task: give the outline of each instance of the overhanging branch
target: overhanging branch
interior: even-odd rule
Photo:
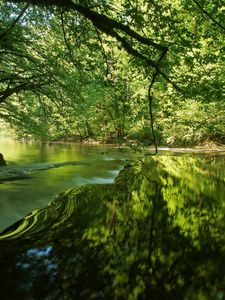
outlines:
[[[2,40],[5,36],[9,34],[9,33],[20,20],[28,8],[29,6],[29,4],[27,4],[21,11],[17,18],[15,19],[7,30],[0,34],[0,40]]]
[[[160,67],[159,62],[155,62],[149,58],[145,56],[133,47],[126,37],[131,38],[136,41],[143,45],[147,45],[160,52],[160,56],[165,54],[168,50],[167,46],[159,44],[155,42],[151,39],[141,35],[135,31],[129,26],[115,20],[103,14],[99,14],[98,12],[94,11],[87,7],[79,4],[74,3],[70,0],[25,0],[27,1],[19,0],[7,0],[10,2],[18,3],[25,2],[32,5],[53,6],[63,8],[63,10],[72,10],[78,12],[82,15],[87,19],[90,20],[95,27],[104,33],[114,38],[121,43],[123,47],[127,52],[133,56],[138,58],[144,62],[149,66],[155,69],[157,72],[159,74],[179,92],[183,93],[183,91],[162,71]],[[124,34],[125,38],[120,34]]]
[[[209,13],[208,12],[207,10],[203,8],[197,0],[193,0],[193,1],[204,14],[212,21],[223,30],[225,30],[225,27],[221,24]]]
[[[16,93],[27,90],[33,90],[38,88],[44,85],[44,83],[32,83],[30,84],[24,83],[19,85],[18,85],[14,87],[9,88],[11,87],[6,88],[6,90],[0,92],[0,103],[4,102],[6,99]]]

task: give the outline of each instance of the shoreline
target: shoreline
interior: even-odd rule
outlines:
[[[23,138],[17,139],[19,138],[5,137],[0,137],[0,140],[8,140],[22,142],[31,142],[43,144],[70,144],[90,146],[112,147],[115,148],[128,148],[135,151],[155,151],[155,145],[149,146],[143,145],[137,141],[128,141],[120,142],[114,141],[108,142],[100,140],[95,140],[73,141],[66,141],[61,140],[57,141],[43,141],[31,139]],[[189,146],[163,145],[157,145],[158,152],[165,151],[177,152],[184,153],[192,153],[225,152],[225,144],[211,143],[206,143],[206,144]]]

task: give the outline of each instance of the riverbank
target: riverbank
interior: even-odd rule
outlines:
[[[45,141],[42,143],[57,144],[78,144],[85,145],[102,146],[120,148],[128,148],[134,151],[135,152],[155,152],[156,148],[155,145],[147,145],[136,140],[112,140],[107,142],[102,140],[85,139],[87,140],[79,141]],[[159,152],[166,151],[187,153],[210,152],[225,152],[225,144],[214,143],[210,142],[211,143],[208,142],[197,145],[192,145],[194,146],[188,145],[183,146],[181,145],[178,146],[174,145],[157,145],[157,151]]]
[[[38,142],[42,144],[58,144],[85,145],[107,147],[124,148],[128,148],[135,152],[155,152],[155,145],[149,145],[142,143],[137,140],[120,140],[116,139],[108,141],[91,139],[89,138],[81,140],[57,140],[53,141],[49,140],[41,141],[28,138],[23,138],[17,139],[19,138],[5,137],[0,137],[1,140],[13,140],[21,142]],[[158,152],[166,151],[177,152],[187,153],[214,152],[225,152],[225,144],[213,142],[205,142],[198,145],[157,145]]]

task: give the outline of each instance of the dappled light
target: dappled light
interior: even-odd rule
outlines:
[[[52,299],[175,300],[225,300],[225,203],[225,121],[225,62],[225,3],[220,0],[5,0],[0,2],[0,281],[0,299]]]

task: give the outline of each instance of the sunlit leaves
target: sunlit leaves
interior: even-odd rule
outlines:
[[[53,7],[43,8],[30,5],[23,17],[1,42],[2,50],[2,69],[0,81],[1,86],[0,99],[12,101],[20,106],[18,94],[25,100],[22,105],[29,106],[30,100],[26,103],[27,97],[35,102],[41,102],[40,106],[46,105],[45,111],[49,111],[50,101],[54,108],[48,120],[48,139],[60,139],[61,137],[71,139],[83,139],[90,138],[108,141],[125,139],[137,139],[144,143],[151,143],[149,131],[149,115],[147,101],[147,88],[153,73],[152,67],[144,64],[141,59],[126,52],[121,44],[113,37],[94,27],[92,23],[76,11],[70,10],[62,11]],[[223,140],[224,125],[220,116],[222,111],[216,103],[224,103],[224,32],[219,24],[223,25],[222,15],[224,6],[219,2],[168,0],[162,1],[150,0],[133,1],[119,0],[112,4],[107,1],[74,1],[83,6],[128,26],[138,34],[168,47],[169,51],[160,64],[160,69],[183,91],[179,92],[161,76],[158,76],[152,91],[155,122],[159,143],[172,145],[197,144],[207,140],[219,141]],[[160,54],[158,50],[144,43],[138,42],[131,36],[127,37],[125,32],[117,27],[116,32],[126,39],[143,57],[157,61]],[[2,29],[7,30],[21,11],[23,4],[1,3]],[[44,123],[43,113],[34,112],[35,104],[32,109],[27,108],[27,119],[36,117],[40,119],[37,123]],[[4,111],[12,115],[11,126],[17,128],[18,124],[13,123],[16,112],[4,105]],[[38,138],[42,136],[42,131],[34,135],[33,130],[28,134]],[[26,127],[25,121],[19,127]],[[29,127],[24,130],[29,132]]]

